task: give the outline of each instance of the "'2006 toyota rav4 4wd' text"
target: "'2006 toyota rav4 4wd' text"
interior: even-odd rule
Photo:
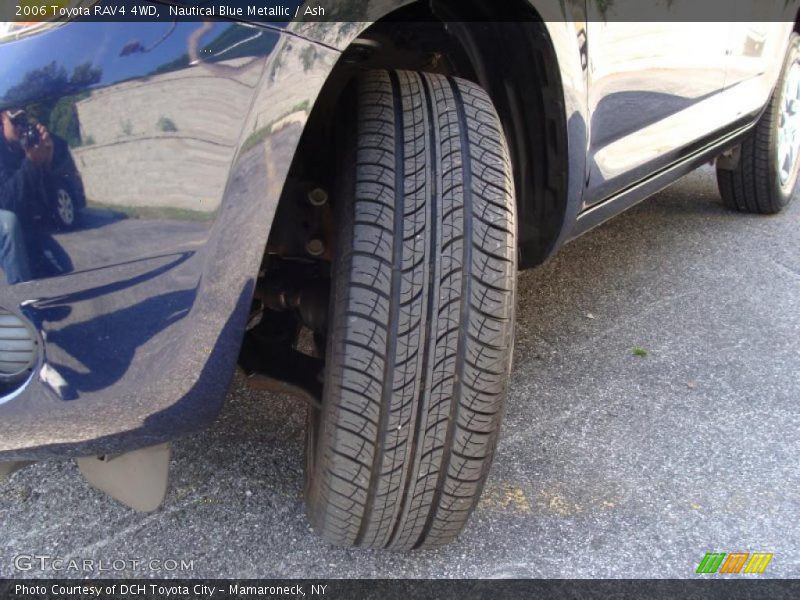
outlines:
[[[565,242],[643,199],[704,162],[715,161],[722,200],[732,210],[773,215],[788,205],[796,186],[800,143],[800,48],[796,9],[783,1],[725,2],[726,10],[750,21],[681,23],[670,11],[682,3],[655,3],[638,23],[613,12],[626,2],[603,3],[592,0],[392,1],[360,4],[339,0],[330,22],[250,23],[197,18],[189,1],[159,4],[169,20],[146,22],[5,23],[0,30],[0,93],[3,122],[0,160],[0,477],[34,460],[74,457],[89,482],[136,509],[153,511],[165,498],[170,441],[214,421],[237,364],[252,385],[296,393],[308,401],[306,501],[314,529],[337,544],[402,549],[442,545],[457,536],[479,499],[497,442],[512,354],[516,271],[542,263]],[[68,147],[86,203],[66,230],[43,227],[36,210],[52,181],[52,144]],[[780,10],[781,20],[764,17],[768,8]]]

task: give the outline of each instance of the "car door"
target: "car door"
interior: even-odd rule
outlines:
[[[681,13],[688,5],[682,0],[665,3],[648,3],[645,10],[639,0],[617,0],[613,3],[587,0],[589,73],[588,104],[590,115],[587,179],[584,200],[586,206],[598,203],[675,161],[691,146],[711,134],[722,125],[714,115],[725,84],[726,54],[730,30],[730,23],[680,22]],[[647,18],[648,22],[633,22],[637,18]]]

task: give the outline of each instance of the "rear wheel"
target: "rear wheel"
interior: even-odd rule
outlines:
[[[475,506],[487,477],[498,435],[511,362],[516,265],[515,206],[509,157],[499,120],[486,93],[473,83],[439,75],[402,71],[374,71],[358,79],[337,207],[339,225],[321,410],[311,409],[307,451],[307,507],[313,527],[327,539],[336,544],[401,550],[442,545],[457,537]]]
[[[731,210],[750,213],[773,214],[780,212],[791,201],[797,186],[800,151],[800,36],[792,34],[781,74],[768,107],[755,127],[741,144],[738,160],[733,169],[717,167],[717,179],[724,205]]]

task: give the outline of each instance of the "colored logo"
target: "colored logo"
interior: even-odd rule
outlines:
[[[773,556],[773,553],[753,553],[742,552],[738,553],[706,553],[695,572],[699,574],[712,574],[716,573],[723,574],[754,573],[763,573]]]

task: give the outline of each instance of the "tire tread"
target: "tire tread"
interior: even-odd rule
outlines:
[[[328,540],[337,544],[403,550],[444,545],[458,535],[478,501],[496,446],[511,360],[516,266],[515,211],[510,162],[499,119],[484,91],[473,83],[440,75],[403,71],[373,71],[358,80],[355,195],[343,209],[349,228],[337,266],[320,443],[307,495],[311,524]]]

